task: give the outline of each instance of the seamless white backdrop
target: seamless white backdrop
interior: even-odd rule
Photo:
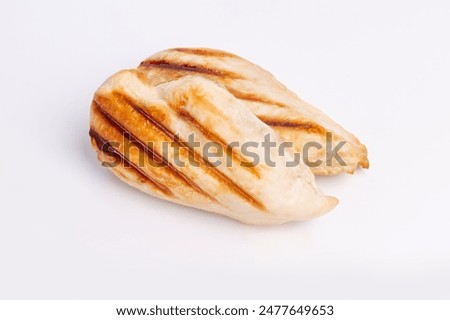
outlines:
[[[198,1],[23,1],[3,1],[0,13],[2,101],[0,123],[2,141],[0,163],[0,298],[237,299],[450,298],[450,174],[446,166],[449,159],[450,81],[450,6],[448,1]],[[157,200],[128,187],[99,165],[88,141],[89,107],[93,92],[108,76],[121,69],[134,67],[147,56],[166,47],[203,46],[232,51],[265,67],[304,99],[319,107],[356,135],[368,146],[371,168],[352,175],[318,178],[318,184],[327,193],[338,197],[341,203],[329,214],[307,223],[293,223],[272,227],[247,226],[221,217]]]

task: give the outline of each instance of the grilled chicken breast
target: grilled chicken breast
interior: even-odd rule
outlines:
[[[297,220],[306,220],[326,213],[337,204],[337,199],[323,194],[317,187],[311,170],[301,162],[294,167],[285,164],[295,159],[292,152],[281,153],[277,148],[270,149],[270,157],[275,166],[271,166],[264,161],[254,162],[255,156],[262,158],[267,156],[266,151],[260,144],[252,149],[254,157],[238,148],[228,149],[231,142],[241,146],[247,142],[262,142],[266,136],[279,145],[283,142],[276,125],[270,127],[259,119],[266,115],[266,123],[277,114],[274,110],[296,110],[286,113],[281,113],[277,120],[284,119],[281,115],[298,116],[299,100],[256,66],[242,74],[234,74],[236,65],[252,65],[230,54],[214,52],[205,56],[198,51],[174,51],[160,54],[143,63],[138,70],[126,70],[113,75],[96,91],[91,108],[90,136],[92,145],[100,161],[122,180],[134,187],[153,196],[180,204],[218,213],[249,224],[276,224]],[[254,70],[265,75],[259,80],[264,89],[257,89],[247,79]],[[203,153],[207,145],[224,150],[222,154],[218,152],[213,161]],[[260,93],[269,87],[273,92],[274,86],[279,91],[261,97]],[[299,129],[304,135],[307,130]],[[225,70],[229,70],[230,74],[225,75]],[[193,134],[195,143],[190,139]]]
[[[272,74],[258,66],[236,55],[224,51],[201,48],[177,48],[163,51],[155,54],[145,60],[139,65],[138,69],[145,74],[150,84],[157,85],[189,75],[197,75],[213,81],[241,102],[237,104],[248,109],[260,120],[271,127],[284,140],[293,142],[295,150],[307,156],[306,162],[314,173],[318,175],[331,175],[343,172],[353,173],[358,166],[365,168],[369,166],[366,147],[354,136],[316,108],[305,102],[275,79]],[[336,147],[338,156],[342,158],[343,162],[338,161],[329,154],[327,159],[327,135],[328,137],[328,151]]]

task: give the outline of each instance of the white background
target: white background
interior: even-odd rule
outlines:
[[[233,299],[450,298],[450,170],[446,167],[449,160],[450,82],[450,4],[445,1],[191,1],[3,1],[0,16],[1,153],[0,162],[0,298]],[[360,138],[368,146],[371,169],[352,175],[318,178],[318,184],[327,193],[338,197],[341,203],[329,214],[307,223],[293,223],[271,227],[249,226],[221,217],[157,200],[127,186],[99,165],[88,139],[89,108],[93,92],[108,76],[121,69],[131,68],[156,51],[179,46],[206,46],[234,52],[268,69],[300,96],[320,108]]]

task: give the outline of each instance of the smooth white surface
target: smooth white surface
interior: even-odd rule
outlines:
[[[450,298],[450,171],[446,167],[449,160],[450,82],[450,6],[448,1],[228,1],[10,1],[3,3],[0,13],[2,106],[0,119],[2,143],[0,162],[0,298],[209,299],[232,299]],[[111,74],[121,69],[132,68],[148,55],[165,48],[179,46],[203,46],[229,50],[265,67],[304,99],[319,107],[356,135],[368,146],[371,168],[356,174],[317,179],[321,189],[341,199],[338,207],[329,214],[308,223],[294,223],[273,227],[251,227],[220,217],[154,199],[122,183],[99,165],[88,139],[89,107],[93,92]]]

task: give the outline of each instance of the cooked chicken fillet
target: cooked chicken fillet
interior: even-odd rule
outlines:
[[[258,66],[236,55],[218,50],[198,48],[177,48],[163,51],[155,54],[142,62],[137,69],[144,73],[152,85],[156,85],[180,78],[186,75],[197,75],[212,80],[223,88],[240,101],[240,105],[249,109],[262,121],[271,127],[284,140],[293,142],[295,150],[307,156],[307,163],[315,175],[331,175],[343,172],[353,173],[359,165],[366,169],[369,165],[366,148],[358,139],[316,108],[305,102],[275,79],[272,74]],[[328,146],[330,150],[336,147],[337,152],[344,162],[339,163],[336,157],[332,157],[332,152],[328,152],[329,156],[328,164],[326,148],[327,132],[331,142]],[[307,152],[304,147],[308,142],[312,142]],[[346,142],[339,150],[340,142]]]
[[[142,191],[159,198],[227,216],[249,224],[277,224],[289,221],[310,219],[326,213],[337,204],[337,199],[323,194],[317,187],[311,170],[301,162],[295,166],[286,166],[287,162],[293,161],[293,152],[281,154],[278,148],[270,148],[270,158],[276,165],[272,166],[263,161],[257,162],[240,148],[226,149],[232,141],[241,146],[247,142],[262,142],[267,135],[278,145],[284,141],[271,127],[260,121],[251,108],[246,108],[247,100],[236,98],[236,93],[208,79],[212,77],[186,76],[169,77],[164,81],[154,81],[152,74],[156,69],[144,67],[145,63],[140,67],[145,73],[135,70],[121,71],[110,78],[96,91],[91,108],[90,136],[92,144],[104,166],[109,167],[121,180]],[[212,160],[204,155],[203,150],[207,144],[223,148],[224,152]],[[259,144],[251,149],[261,160],[267,155],[265,149]],[[199,57],[199,62],[205,69],[205,62],[213,58]],[[198,56],[181,52],[177,58]],[[232,55],[234,63],[244,63]],[[169,67],[165,68],[160,66],[159,70],[176,70]],[[190,143],[191,133],[197,145]],[[270,103],[266,109],[276,108]],[[222,165],[217,165],[217,161],[222,161]],[[290,100],[297,101],[294,95]],[[187,72],[194,75],[199,72]]]

